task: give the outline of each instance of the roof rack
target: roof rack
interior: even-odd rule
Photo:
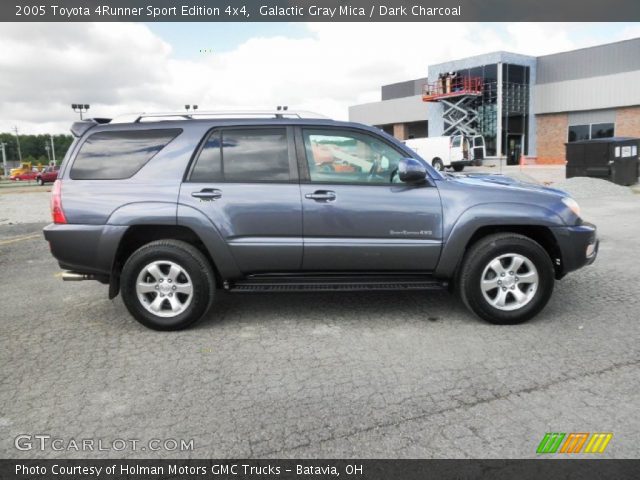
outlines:
[[[328,119],[328,117],[313,112],[305,111],[279,110],[238,110],[236,111],[208,111],[186,112],[139,113],[123,115],[115,118],[109,123],[141,123],[145,121],[176,120],[187,120],[213,118],[287,118],[310,119]]]

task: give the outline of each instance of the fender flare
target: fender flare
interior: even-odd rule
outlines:
[[[191,206],[183,204],[177,204],[177,225],[186,227],[192,230],[200,239],[205,246],[219,273],[223,280],[230,278],[238,278],[243,275],[237,264],[226,241],[224,239],[216,226],[207,216],[197,209]]]
[[[106,222],[107,225],[120,226],[145,225],[176,225],[177,204],[174,202],[143,201],[145,202],[135,202],[126,204],[121,206],[112,212]]]
[[[125,205],[112,212],[104,228],[99,250],[101,257],[111,259],[111,272],[113,272],[113,264],[120,241],[129,227],[140,225],[154,225],[183,226],[193,231],[203,243],[215,267],[223,278],[238,278],[241,273],[226,243],[213,223],[203,214],[196,209],[189,206],[172,202],[138,202]],[[112,273],[110,283],[110,298],[117,296],[118,283]]]
[[[468,244],[474,234],[482,227],[537,226],[542,227],[554,227],[565,226],[565,223],[558,214],[549,209],[542,206],[522,203],[496,202],[476,205],[466,210],[460,215],[449,229],[448,236],[445,232],[445,239],[439,261],[434,274],[438,278],[452,278],[458,266],[462,260]]]

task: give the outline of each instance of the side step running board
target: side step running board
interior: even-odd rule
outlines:
[[[344,291],[369,291],[428,290],[441,289],[446,287],[446,283],[433,280],[424,281],[420,280],[398,281],[368,281],[364,280],[359,282],[288,282],[242,281],[229,285],[228,291],[235,293],[283,292],[321,292]]]

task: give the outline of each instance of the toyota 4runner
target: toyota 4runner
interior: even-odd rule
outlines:
[[[494,324],[511,324],[524,321],[536,315],[548,302],[556,279],[596,260],[598,245],[595,227],[581,219],[578,204],[563,191],[518,182],[499,175],[444,175],[396,139],[375,128],[287,111],[262,112],[137,115],[129,118],[84,120],[71,126],[75,139],[65,158],[51,193],[53,223],[43,230],[66,280],[97,280],[109,286],[109,299],[121,294],[128,311],[143,325],[163,331],[187,327],[210,311],[219,289],[240,293],[252,292],[409,290],[454,289],[472,312]]]

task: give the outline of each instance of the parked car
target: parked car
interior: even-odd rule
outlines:
[[[39,172],[35,171],[29,171],[25,172],[14,174],[10,177],[11,180],[16,181],[34,181],[39,174]]]
[[[43,171],[37,174],[36,181],[39,185],[43,185],[46,183],[52,183],[57,179],[60,166],[47,166]]]
[[[447,168],[452,168],[458,172],[462,171],[465,166],[476,165],[480,165],[486,154],[484,137],[480,135],[470,136],[458,134],[459,135],[431,137],[406,140],[405,144],[429,162],[436,170],[441,171]]]
[[[489,175],[445,175],[433,169],[429,162],[397,140],[376,128],[279,110],[238,119],[237,114],[141,115],[126,121],[86,120],[72,125],[75,140],[65,158],[51,193],[53,223],[43,230],[66,280],[97,280],[108,285],[110,299],[121,293],[127,309],[140,323],[157,330],[183,329],[204,316],[214,306],[218,288],[237,293],[260,292],[362,291],[447,289],[457,292],[466,306],[480,317],[495,324],[514,324],[531,318],[543,309],[552,294],[555,280],[594,261],[599,249],[595,226],[582,220],[577,203],[566,192]],[[340,168],[323,168],[330,163],[339,163]]]

